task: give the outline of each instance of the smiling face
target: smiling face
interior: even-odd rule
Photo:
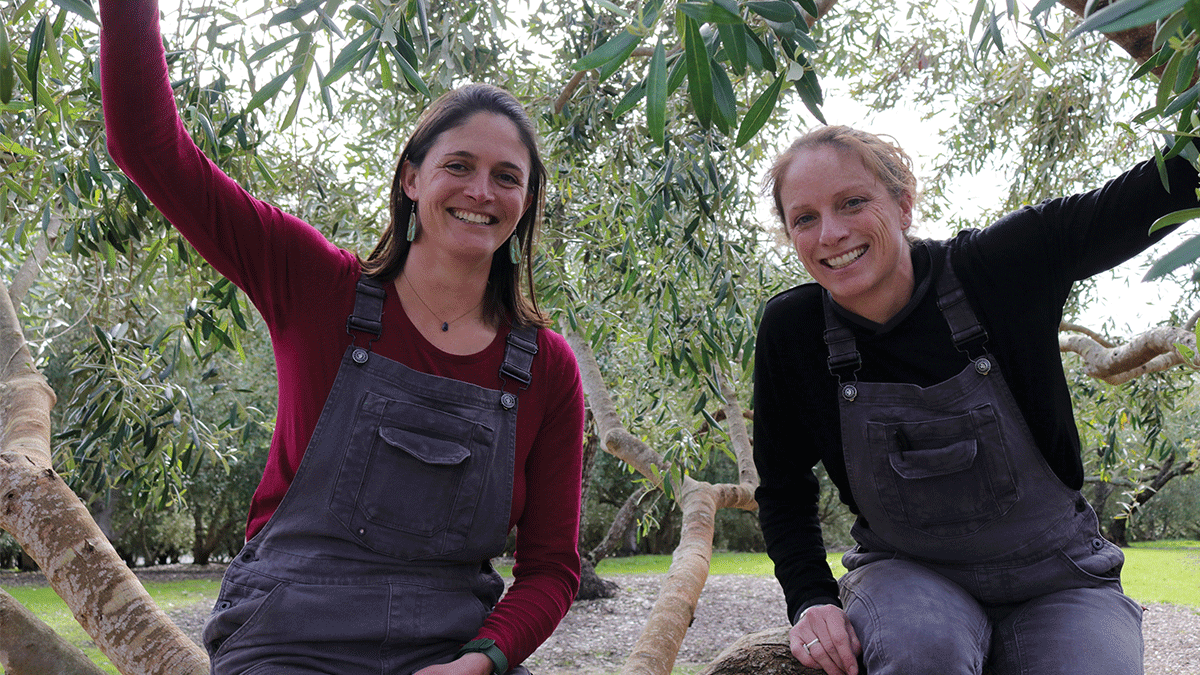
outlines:
[[[911,220],[912,199],[910,195],[893,196],[855,153],[830,144],[823,144],[797,152],[779,179],[780,206],[787,233],[802,263],[811,276],[844,308],[878,323],[884,323],[904,307],[913,292],[913,270],[905,233]]]
[[[472,264],[490,263],[492,254],[505,244],[532,201],[528,188],[531,169],[530,153],[513,122],[503,115],[481,112],[470,116],[462,124],[442,131],[418,167],[408,162],[402,168],[402,180],[405,193],[416,203],[420,229],[412,248],[432,247],[436,254],[450,256]]]

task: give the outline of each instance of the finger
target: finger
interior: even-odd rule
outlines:
[[[810,668],[820,667],[818,663],[806,646],[807,642],[811,641],[813,637],[810,630],[804,630],[802,625],[796,624],[789,633],[789,647],[794,657],[803,665]],[[808,635],[803,635],[802,631]]]
[[[852,668],[856,668],[857,660],[854,656],[851,649],[851,636],[847,633],[845,621],[835,620],[822,623],[816,627],[816,634],[820,642],[809,648],[827,673],[836,673],[840,675],[850,673]],[[819,654],[816,647],[820,647]]]

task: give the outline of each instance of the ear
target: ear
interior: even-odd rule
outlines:
[[[406,160],[401,167],[401,183],[405,193],[411,201],[418,201],[418,168],[409,161]]]
[[[914,196],[906,192],[898,198],[898,203],[901,209],[902,215],[902,231],[907,231],[911,225],[912,221],[912,214],[914,203]]]

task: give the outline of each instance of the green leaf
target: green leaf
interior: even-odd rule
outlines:
[[[0,103],[7,104],[11,101],[15,75],[12,56],[8,40],[7,29],[4,25],[0,23]]]
[[[306,55],[301,70],[295,75],[296,85],[296,90],[293,101],[284,117],[279,124],[279,129],[287,129],[295,119],[302,101],[305,88],[315,62],[315,53],[311,49],[311,37],[306,45],[300,47]]]
[[[1038,68],[1048,75],[1053,75],[1053,74],[1049,65],[1036,51],[1025,45],[1023,45],[1030,59],[1034,64]]]
[[[305,0],[292,7],[281,11],[275,14],[267,24],[268,27],[292,22],[300,19],[317,9],[326,0]]]
[[[773,50],[768,47],[747,25],[742,28],[746,38],[752,43],[752,47],[748,49],[747,54],[748,63],[757,71],[765,70],[775,72],[777,68],[777,62]]]
[[[46,28],[46,17],[44,14],[37,24],[31,36],[27,56],[26,71],[32,94],[32,103],[35,108],[38,103],[40,57],[43,51]]]
[[[1186,91],[1178,95],[1163,111],[1161,115],[1165,117],[1173,114],[1182,110],[1186,107],[1195,103],[1200,95],[1200,82]]]
[[[737,102],[732,83],[726,72],[721,65],[710,59],[709,63],[713,90],[714,108],[723,124],[718,125],[725,131],[737,124]]]
[[[575,63],[572,68],[577,71],[600,68],[614,61],[618,61],[618,66],[625,61],[641,39],[626,29]]]
[[[254,94],[243,113],[247,114],[260,107],[279,93],[286,81],[299,70],[303,67],[303,62],[295,64],[287,71],[276,77]]]
[[[612,113],[613,117],[619,117],[635,107],[646,95],[646,91],[647,87],[645,81],[638,83],[629,90],[616,105],[613,109]]]
[[[62,8],[75,13],[94,23],[99,23],[98,19],[90,3],[86,0],[53,0],[55,4]]]
[[[1047,13],[1049,9],[1057,5],[1058,0],[1040,0],[1037,5],[1034,6],[1030,12],[1030,17],[1037,17],[1038,15]]]
[[[364,33],[347,44],[339,54],[322,84],[327,85],[338,80],[352,69],[359,63],[367,52],[367,48],[362,46],[370,37],[370,33]]]
[[[737,137],[735,145],[740,147],[753,138],[769,119],[774,109],[786,77],[776,77],[774,82],[758,97],[744,116]]]
[[[1167,274],[1182,266],[1195,262],[1200,256],[1200,235],[1196,235],[1187,240],[1155,262],[1145,276],[1142,281],[1154,280]]]
[[[665,128],[667,89],[667,74],[665,52],[665,48],[661,40],[657,44],[651,59],[647,77],[647,122],[649,133],[659,147],[665,146]]]
[[[428,16],[428,0],[416,0],[418,20],[424,41],[427,46],[431,41],[431,37],[429,29]]]
[[[1160,49],[1155,54],[1140,65],[1128,79],[1132,81],[1142,77],[1156,68],[1166,63],[1175,51],[1169,46],[1165,46]]]
[[[415,89],[427,98],[432,98],[432,94],[428,87],[423,81],[415,69],[395,46],[388,45],[389,49],[396,60],[398,65],[403,73],[407,82]]]
[[[747,62],[747,44],[744,26],[721,24],[717,28],[725,53],[729,60],[732,69],[740,75],[745,73]]]
[[[797,91],[805,105],[822,124],[827,124],[820,107],[823,103],[823,95],[815,72],[811,67],[806,59],[802,58],[799,62],[805,69],[804,75],[796,81]]]
[[[310,33],[302,32],[297,32],[258,49],[249,57],[248,61],[252,63],[259,61],[305,35],[310,35]]]
[[[780,1],[760,1],[746,3],[747,7],[752,11],[765,19],[782,23],[791,22],[796,16],[796,9],[790,2]]]
[[[1164,108],[1167,104],[1169,98],[1174,91],[1174,84],[1182,61],[1186,54],[1184,51],[1178,51],[1171,58],[1163,72],[1160,78],[1156,94],[1156,107],[1160,109]]]
[[[1153,49],[1157,51],[1167,44],[1170,37],[1176,36],[1182,37],[1181,29],[1184,23],[1187,19],[1186,12],[1181,12],[1172,16],[1166,21],[1159,25],[1153,43]]]
[[[686,77],[686,59],[679,56],[675,57],[668,76],[667,85],[668,96],[673,95],[678,89]]]
[[[1074,38],[1084,32],[1093,31],[1112,33],[1130,29],[1153,23],[1172,14],[1185,6],[1187,0],[1120,0],[1088,15],[1067,37]]]
[[[1149,233],[1153,233],[1163,228],[1183,223],[1200,217],[1200,207],[1197,208],[1185,209],[1168,214],[1156,220],[1149,229]]]
[[[702,127],[706,129],[712,124],[713,91],[712,78],[707,47],[700,33],[699,25],[694,19],[685,16],[683,20],[684,26],[684,44],[689,94],[698,119]]]
[[[677,5],[679,10],[701,23],[726,24],[739,24],[743,23],[741,16],[714,2],[699,3],[695,2],[682,2]]]
[[[360,4],[356,4],[347,11],[352,17],[357,18],[368,23],[377,29],[383,30],[383,25],[379,18],[369,9]]]

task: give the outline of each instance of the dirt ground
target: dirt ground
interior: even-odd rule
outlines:
[[[606,675],[616,672],[634,644],[658,590],[661,575],[622,575],[609,577],[621,587],[616,598],[576,602],[555,633],[525,663],[538,675]],[[677,659],[677,667],[699,666],[712,660],[725,646],[746,633],[782,625],[786,622],[783,596],[773,578],[732,575],[710,576]],[[1200,674],[1200,611],[1185,607],[1160,604],[1149,606],[1144,617],[1146,675],[1177,675]],[[219,578],[223,567],[180,565],[136,570],[143,580],[165,581],[192,578]],[[186,633],[198,640],[212,602],[208,600],[169,613]],[[45,584],[40,574],[0,573],[0,585]]]

